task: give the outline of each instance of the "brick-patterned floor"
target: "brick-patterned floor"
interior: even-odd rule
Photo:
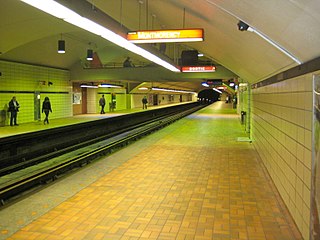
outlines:
[[[129,146],[126,151],[139,143],[139,150],[132,154],[129,159],[111,171],[106,173],[78,192],[8,237],[8,231],[1,229],[1,234],[11,240],[70,239],[88,239],[92,240],[105,239],[157,239],[162,240],[180,239],[217,240],[221,239],[284,240],[302,239],[264,169],[259,162],[255,151],[249,142],[237,142],[237,137],[246,136],[240,125],[238,117],[230,107],[222,102],[218,102],[147,137]],[[143,145],[144,141],[152,144]]]

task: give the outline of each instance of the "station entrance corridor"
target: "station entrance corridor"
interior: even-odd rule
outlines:
[[[58,180],[33,194],[27,195],[22,199],[0,210],[0,239],[22,240],[41,239],[88,239],[92,240],[103,239],[165,239],[238,240],[242,239],[263,240],[287,240],[302,239],[300,234],[251,143],[237,141],[238,137],[246,137],[237,114],[230,104],[219,101],[204,108],[110,155],[106,156],[75,172]]]

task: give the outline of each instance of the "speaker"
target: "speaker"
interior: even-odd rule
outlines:
[[[198,51],[196,50],[184,50],[186,51],[182,51],[181,56],[181,62],[182,66],[197,66],[198,64]]]

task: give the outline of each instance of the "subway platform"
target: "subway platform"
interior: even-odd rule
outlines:
[[[12,126],[8,125],[0,127],[0,138],[31,132],[47,130],[48,129],[53,128],[85,122],[98,120],[100,119],[113,117],[131,113],[150,110],[160,108],[190,103],[191,102],[185,102],[183,103],[176,103],[164,105],[153,106],[149,106],[147,109],[137,108],[121,110],[117,110],[103,114],[95,113],[97,114],[84,114],[76,115],[71,117],[51,119],[49,114],[49,124],[44,125],[43,120],[36,121],[32,122],[19,124],[18,126]],[[19,122],[19,114],[18,116],[18,124]],[[7,123],[10,120],[8,119]]]
[[[185,239],[218,240],[222,239],[281,240],[293,240],[302,238],[251,143],[236,140],[246,135],[240,124],[239,117],[230,105],[221,101],[213,104],[152,134],[145,137],[127,147],[102,158],[83,168],[57,180],[36,192],[14,202],[0,210],[0,239],[18,240],[45,239],[90,239],[146,239]]]

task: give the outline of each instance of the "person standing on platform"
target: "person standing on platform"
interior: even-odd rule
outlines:
[[[127,57],[125,61],[123,63],[123,67],[134,67],[133,63],[131,62],[130,57]]]
[[[11,101],[9,102],[9,106],[8,111],[11,113],[10,118],[10,126],[17,125],[15,126],[19,125],[17,123],[17,114],[19,110],[20,105],[19,104],[17,101],[15,96],[13,96]]]
[[[104,108],[106,103],[104,96],[103,94],[99,101],[99,105],[101,106],[101,110],[100,114],[105,114]]]
[[[45,113],[45,117],[46,116],[44,120],[44,124],[47,124],[45,123],[49,124],[48,118],[49,116],[49,112],[52,112],[51,104],[49,99],[50,98],[46,97],[45,98],[42,105],[42,113]]]
[[[147,98],[145,95],[142,100],[143,108],[143,109],[147,109],[147,102],[148,104]]]

